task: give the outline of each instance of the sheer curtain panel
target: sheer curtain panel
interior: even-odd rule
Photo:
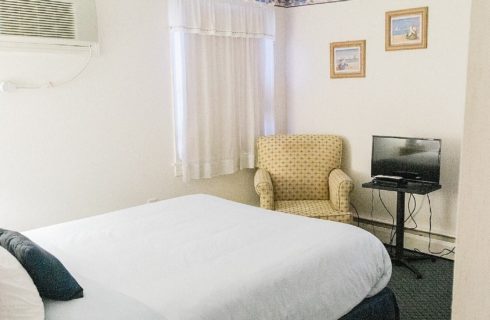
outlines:
[[[169,16],[171,35],[173,94],[176,144],[177,172],[183,175],[184,180],[205,178],[232,173],[244,168],[254,168],[255,157],[254,150],[255,137],[274,133],[274,45],[275,23],[274,7],[253,1],[237,0],[169,0]]]

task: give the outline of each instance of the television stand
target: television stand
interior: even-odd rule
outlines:
[[[417,279],[421,279],[422,275],[416,268],[409,263],[411,261],[431,259],[434,261],[434,258],[427,256],[406,257],[404,254],[404,234],[405,212],[405,193],[414,194],[425,195],[434,191],[441,189],[440,185],[412,182],[408,182],[404,185],[392,186],[375,183],[372,181],[361,185],[365,188],[397,192],[396,233],[396,238],[395,255],[390,258],[395,265],[400,265],[405,267],[412,271],[416,275]]]

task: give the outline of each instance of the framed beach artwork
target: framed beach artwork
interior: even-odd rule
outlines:
[[[423,8],[418,8],[395,11],[386,12],[385,41],[385,45],[386,51],[396,50],[419,49],[423,49],[427,48],[428,27],[428,7],[421,7]]]
[[[346,78],[365,77],[366,69],[366,40],[357,40],[359,41],[335,42],[330,44],[330,78]]]

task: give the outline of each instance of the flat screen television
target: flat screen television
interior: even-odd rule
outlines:
[[[434,184],[439,184],[440,176],[441,144],[441,139],[412,138],[387,136],[373,136],[372,151],[371,174],[373,177],[377,175],[398,176],[403,178],[408,181],[415,181]]]

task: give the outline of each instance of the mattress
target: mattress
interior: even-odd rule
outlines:
[[[87,319],[89,311],[91,319],[124,319],[123,314],[129,319],[163,319],[174,320],[213,319],[269,319],[337,319],[346,314],[363,300],[380,292],[387,284],[391,276],[391,264],[389,256],[381,242],[369,233],[355,226],[270,211],[206,195],[191,195],[144,205],[84,219],[30,231],[24,234],[58,257],[84,288],[85,298],[64,302],[45,301],[47,320]]]

